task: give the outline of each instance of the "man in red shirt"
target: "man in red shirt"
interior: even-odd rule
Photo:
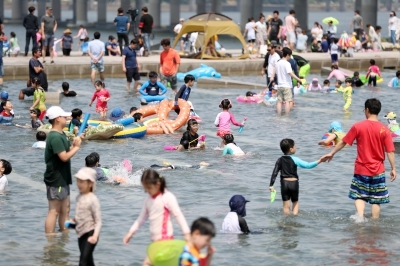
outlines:
[[[322,157],[322,159],[332,160],[334,155],[347,145],[352,145],[355,140],[357,144],[357,157],[355,162],[354,175],[350,188],[349,194],[349,198],[355,200],[355,207],[359,217],[364,218],[365,201],[372,204],[371,213],[372,211],[372,218],[379,218],[380,212],[380,204],[389,203],[389,195],[385,180],[385,172],[384,161],[386,152],[392,169],[390,173],[392,183],[396,178],[396,172],[394,150],[395,150],[390,131],[386,126],[378,121],[378,115],[381,109],[381,102],[377,99],[373,98],[366,100],[364,109],[366,120],[354,124],[344,138],[340,141],[332,152]]]
[[[176,75],[179,69],[180,63],[180,57],[177,51],[176,51],[170,47],[170,40],[168,39],[163,39],[161,42],[161,46],[163,47],[164,51],[161,52],[160,57],[160,64],[161,82],[165,84],[167,86],[168,81],[170,83],[171,87],[176,94],[177,90],[177,79]]]

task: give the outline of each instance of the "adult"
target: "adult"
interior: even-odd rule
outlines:
[[[130,22],[128,17],[124,15],[124,13],[123,8],[118,8],[118,14],[116,18],[114,20],[115,26],[116,24],[116,29],[119,47],[121,52],[123,51],[122,44],[123,39],[126,47],[130,46],[129,45],[129,42],[128,33],[130,29]]]
[[[256,47],[258,47],[258,56],[260,53],[260,47],[263,45],[265,45],[265,41],[267,37],[267,30],[265,20],[265,16],[261,13],[259,17],[259,21],[255,23],[256,39]]]
[[[50,7],[46,7],[46,13],[41,19],[41,30],[43,43],[42,44],[42,49],[43,63],[46,63],[45,59],[47,47],[49,47],[50,53],[51,63],[54,63],[53,58],[53,50],[52,48],[54,44],[54,34],[57,28],[57,22],[53,15],[52,16],[53,9]]]
[[[91,60],[91,80],[94,85],[95,75],[96,77],[96,71],[98,71],[100,75],[100,79],[104,82],[104,68],[105,70],[103,58],[105,51],[105,44],[101,41],[99,40],[101,35],[99,32],[95,32],[94,35],[94,40],[90,41],[88,47],[88,55],[90,56]]]
[[[3,83],[4,70],[3,53],[3,40],[5,39],[4,32],[0,31],[0,85],[4,84]]]
[[[272,90],[272,82],[270,82],[270,77],[274,77],[273,81],[274,81],[276,85],[277,81],[277,80],[276,76],[271,76],[274,74],[274,70],[277,62],[281,59],[280,55],[276,52],[276,48],[274,44],[269,44],[268,47],[264,62],[263,69],[261,73],[262,75],[267,74],[267,85],[270,91]]]
[[[23,24],[26,30],[26,37],[25,52],[25,56],[29,55],[28,54],[30,42],[31,38],[32,40],[32,48],[37,47],[36,34],[36,33],[39,29],[39,22],[37,16],[34,15],[35,9],[36,8],[32,6],[28,8],[29,14],[24,17]]]
[[[148,8],[144,6],[141,10],[142,12],[142,16],[139,23],[139,35],[143,36],[145,52],[144,55],[147,56],[150,54],[151,47],[150,44],[150,36],[152,32],[152,29],[154,25],[153,18],[149,13],[148,15]]]
[[[358,10],[357,9],[354,13],[354,15],[353,19],[350,24],[350,29],[353,25],[354,32],[356,32],[357,36],[361,39],[362,32],[363,28],[363,19],[360,15],[360,11]]]
[[[88,33],[86,28],[82,25],[81,24],[77,35],[72,38],[76,39],[74,38],[79,38],[78,49],[78,51],[81,51],[81,44],[85,42],[83,41],[88,37]]]
[[[24,91],[27,93],[23,93],[28,96],[32,96],[31,91],[29,87],[31,87],[31,82],[33,78],[39,78],[41,87],[46,91],[48,90],[47,76],[45,72],[44,68],[42,64],[39,60],[40,56],[41,56],[41,52],[40,48],[36,47],[32,49],[32,57],[29,61],[28,67],[29,69],[29,77],[27,83],[27,85],[28,89],[20,91],[20,97],[19,97],[21,100],[21,92]],[[22,98],[23,100],[23,95]]]
[[[178,24],[174,27],[174,31],[176,35],[178,35],[182,28],[184,21],[184,20],[185,19],[181,18]],[[182,35],[182,36],[180,40],[180,49],[183,53],[184,50],[184,46],[186,41],[187,42],[188,41],[188,37],[187,34],[186,34]]]
[[[295,30],[298,24],[298,22],[295,17],[295,12],[294,10],[290,10],[289,15],[285,17],[286,35],[286,39],[288,43],[291,50],[293,50],[295,46],[296,42],[296,37]]]
[[[279,17],[279,11],[274,11],[273,13],[273,17],[270,21],[269,24],[268,33],[269,39],[270,41],[274,41],[278,44],[280,41],[283,23],[281,19]]]
[[[354,174],[349,193],[349,198],[355,200],[355,206],[357,214],[360,218],[364,218],[365,202],[371,204],[372,218],[379,218],[380,214],[380,204],[389,203],[389,195],[385,178],[385,168],[384,163],[386,151],[391,167],[390,175],[392,183],[396,178],[396,170],[394,150],[395,150],[390,130],[383,124],[379,121],[378,116],[381,110],[381,102],[377,99],[374,98],[365,100],[364,111],[366,120],[354,124],[343,139],[337,144],[333,151],[321,158],[331,161],[336,153],[347,145],[352,145],[356,140],[357,146],[357,156],[354,166]]]
[[[278,115],[281,115],[282,109],[282,101],[286,102],[285,107],[285,112],[288,116],[292,105],[293,97],[291,87],[292,89],[292,78],[296,79],[301,85],[301,79],[295,75],[292,70],[291,64],[289,62],[292,54],[292,50],[286,47],[282,49],[283,55],[282,59],[277,62],[272,76],[270,77],[270,81],[273,81],[276,73],[278,82],[277,87],[278,85],[277,97],[278,97],[276,105]]]
[[[367,33],[363,30],[362,29],[361,40],[360,38],[361,46],[362,48],[366,50],[368,49],[369,37]]]
[[[2,18],[0,18],[0,31],[3,32],[4,32],[4,24]]]
[[[177,91],[177,79],[176,75],[179,69],[180,63],[180,57],[178,53],[173,49],[170,46],[170,39],[165,39],[161,40],[161,45],[163,48],[163,50],[160,55],[160,69],[159,69],[161,76],[161,80],[164,84],[165,85],[169,82],[173,91],[176,93]]]
[[[81,138],[77,137],[73,139],[72,147],[63,130],[66,125],[67,117],[71,116],[71,112],[65,112],[60,106],[52,106],[47,111],[46,115],[52,127],[46,141],[46,145],[44,157],[46,165],[46,169],[44,175],[44,181],[46,185],[49,209],[47,217],[45,221],[45,233],[54,233],[57,217],[58,219],[60,230],[66,229],[64,224],[66,219],[69,217],[70,193],[70,185],[72,184],[71,163],[71,158],[79,151],[81,144]]]
[[[126,86],[126,90],[130,92],[130,86],[132,82],[132,79],[134,79],[134,90],[135,88],[138,92],[139,90],[138,86],[139,86],[140,75],[139,70],[139,64],[137,60],[136,49],[138,42],[135,38],[130,42],[129,46],[125,47],[122,53],[122,68],[124,73],[125,71],[127,80]]]
[[[316,23],[315,21],[314,26],[311,31],[311,34],[314,40],[315,38],[317,41],[321,41],[322,39],[323,33],[323,29],[321,25],[317,22]]]
[[[328,24],[327,35],[328,37],[327,42],[328,40],[329,50],[330,48],[331,43],[333,43],[333,41],[336,37],[337,32],[337,28],[334,24],[333,26],[333,21],[329,21]]]
[[[398,19],[395,11],[391,11],[390,13],[389,26],[389,31],[391,39],[392,44],[395,45],[396,43],[396,33],[398,26]]]
[[[243,35],[247,38],[248,47],[251,52],[253,50],[256,37],[255,34],[255,25],[254,18],[249,18],[248,21],[248,23],[246,23],[245,28]]]

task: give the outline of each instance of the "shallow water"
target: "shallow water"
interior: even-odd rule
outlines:
[[[218,233],[213,242],[217,250],[212,265],[268,265],[275,263],[301,265],[399,265],[400,254],[392,249],[400,244],[399,213],[399,181],[389,184],[391,203],[383,206],[381,219],[357,225],[349,217],[354,214],[353,201],[347,198],[356,152],[356,147],[346,148],[336,156],[330,164],[323,164],[312,170],[299,169],[300,181],[300,214],[296,217],[286,217],[282,215],[279,182],[274,186],[278,191],[277,199],[272,205],[269,201],[268,185],[275,161],[281,154],[278,142],[285,137],[293,138],[297,145],[297,156],[305,160],[312,161],[327,153],[330,149],[317,146],[317,142],[328,129],[332,120],[341,121],[346,131],[355,122],[363,119],[363,105],[366,98],[378,97],[383,105],[381,117],[388,111],[398,111],[398,90],[384,86],[393,74],[386,71],[384,84],[378,89],[362,88],[355,92],[349,113],[342,112],[343,101],[341,94],[310,93],[296,97],[296,107],[290,117],[277,117],[272,107],[254,104],[238,104],[235,99],[238,95],[243,95],[247,90],[194,88],[190,98],[197,112],[204,119],[198,133],[207,135],[207,147],[206,151],[180,152],[168,152],[163,150],[163,145],[178,144],[183,129],[173,135],[156,135],[135,139],[84,142],[81,149],[72,160],[73,174],[84,165],[84,158],[94,150],[100,154],[102,166],[113,166],[125,159],[131,160],[134,172],[154,164],[166,162],[178,164],[197,164],[203,160],[213,165],[206,169],[162,172],[167,179],[168,187],[177,197],[183,212],[189,224],[200,216],[207,216],[215,223]],[[45,238],[43,225],[47,210],[45,186],[42,180],[44,168],[43,151],[30,148],[35,139],[35,132],[14,127],[0,127],[2,134],[0,142],[1,157],[11,161],[16,175],[9,176],[9,192],[0,195],[0,254],[2,265],[78,265],[79,253],[76,233],[60,234],[50,239]],[[95,252],[96,265],[140,265],[145,255],[146,246],[150,243],[148,224],[144,225],[133,238],[128,246],[123,245],[122,239],[139,213],[146,194],[138,183],[140,176],[136,174],[131,177],[129,185],[115,186],[100,183],[96,193],[101,203],[103,223],[99,242]],[[238,128],[232,127],[236,143],[249,155],[239,158],[221,157],[221,151],[213,149],[220,143],[213,122],[219,110],[218,105],[223,96],[230,98],[233,103],[232,111],[238,120],[248,116],[246,126],[241,134],[235,133]],[[228,210],[228,201],[233,194],[241,194],[251,201],[247,206],[247,221],[254,234],[244,236],[220,233],[222,221]],[[87,106],[93,91],[88,79],[70,80],[71,89],[78,91],[79,97],[62,100],[61,106],[67,110],[79,107],[95,116],[94,109]],[[106,84],[111,93],[109,108],[122,107],[126,112],[132,106],[138,106],[139,101],[136,95],[128,95],[125,91],[123,79],[107,79]],[[17,94],[24,82],[7,82],[16,115],[15,123],[28,123],[31,100],[18,101]],[[71,187],[71,216],[75,212],[76,182]],[[232,78],[264,83],[263,77],[232,77]],[[174,221],[176,239],[183,237],[180,229]],[[49,82],[51,88],[60,87],[62,80]],[[370,208],[365,210],[370,217]]]

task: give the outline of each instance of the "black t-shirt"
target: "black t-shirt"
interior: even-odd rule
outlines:
[[[24,89],[21,90],[24,95],[28,97],[33,96],[34,94],[34,89],[31,87],[26,87],[28,88]]]
[[[73,97],[77,96],[77,93],[74,91],[70,91],[67,93],[62,92],[60,93],[66,97]]]
[[[278,18],[277,20],[271,19],[270,21],[270,25],[271,29],[270,34],[274,36],[278,35],[279,31],[279,27],[283,25],[282,20]]]
[[[33,58],[31,58],[29,62],[29,73],[31,80],[34,77],[39,77],[41,72],[36,73],[35,69],[33,68],[38,67],[42,67],[43,69],[43,66],[40,61]]]
[[[144,14],[141,18],[139,25],[139,29],[140,28],[142,33],[152,33],[153,23],[153,18],[152,16],[148,14]]]
[[[198,140],[197,140],[199,137],[197,133],[196,132],[193,136],[189,131],[186,131],[183,135],[180,142],[180,145],[184,146],[185,149],[188,149],[190,145],[190,147],[196,147],[198,143]]]

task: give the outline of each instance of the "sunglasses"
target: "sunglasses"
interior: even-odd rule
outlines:
[[[36,114],[36,111],[32,111],[34,110],[30,111],[31,112],[29,113]]]

